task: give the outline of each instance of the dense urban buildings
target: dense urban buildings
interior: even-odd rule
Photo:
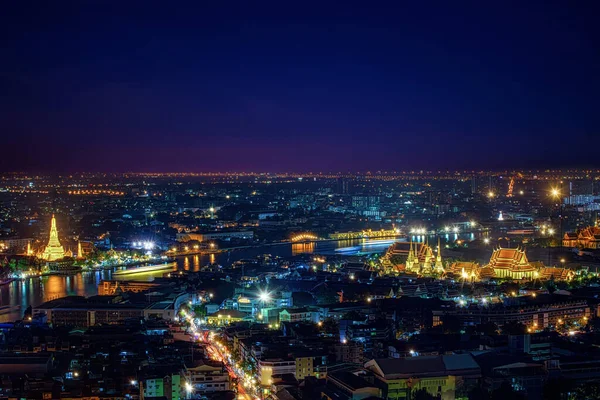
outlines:
[[[306,398],[465,399],[508,395],[542,399],[558,382],[566,388],[561,397],[569,399],[568,391],[589,391],[597,374],[596,325],[600,321],[599,254],[592,244],[598,215],[553,196],[557,182],[579,182],[600,177],[600,171],[553,171],[487,172],[489,187],[473,186],[474,173],[391,173],[378,175],[296,174],[149,174],[56,176],[4,174],[1,183],[2,331],[1,352],[5,381],[1,395],[10,398],[221,398],[302,399]]]
[[[587,3],[419,2],[159,2],[121,1],[4,2],[0,19],[2,42],[0,123],[0,400],[600,400],[600,165],[598,155],[600,65],[598,12]]]

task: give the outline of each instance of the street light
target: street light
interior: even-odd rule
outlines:
[[[260,293],[259,296],[260,299],[263,303],[268,302],[271,300],[271,295],[267,292],[264,291]]]
[[[560,235],[559,239],[560,243],[560,247],[562,247],[563,231],[563,203],[560,198],[561,196],[561,191],[556,187],[552,188],[551,189],[551,196],[555,199],[559,201],[559,207],[560,229]]]

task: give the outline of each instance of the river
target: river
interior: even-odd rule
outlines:
[[[117,277],[113,277],[113,269],[104,271],[84,272],[69,276],[56,275],[31,278],[12,282],[6,285],[0,286],[0,322],[14,321],[21,318],[24,311],[30,305],[36,306],[44,302],[69,295],[88,296],[98,295],[97,286],[101,280],[115,279],[132,280],[144,280],[149,281],[165,273],[165,270],[148,273]],[[198,271],[202,266],[212,263],[227,265],[241,259],[250,259],[262,254],[270,254],[281,257],[289,257],[300,254],[341,255],[349,255],[379,253],[384,252],[394,240],[390,239],[377,240],[355,239],[351,240],[328,241],[293,244],[289,243],[259,246],[234,250],[215,254],[194,255],[177,257],[177,268],[190,271]],[[469,239],[475,238],[472,233],[463,235],[450,235],[447,239],[442,235],[442,240],[455,240],[459,237]]]

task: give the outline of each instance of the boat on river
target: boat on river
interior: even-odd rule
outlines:
[[[130,268],[122,270],[115,271],[112,276],[119,276],[136,274],[153,272],[170,269],[171,270],[175,268],[177,264],[176,262],[172,262],[168,263],[158,264],[153,265],[137,267]]]

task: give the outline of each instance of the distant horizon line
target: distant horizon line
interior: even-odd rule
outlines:
[[[517,173],[521,172],[530,173],[546,173],[569,172],[592,173],[600,173],[600,167],[595,168],[575,167],[567,167],[563,168],[525,168],[503,169],[460,169],[453,170],[449,169],[423,170],[404,170],[400,171],[380,170],[372,171],[368,170],[350,171],[237,171],[164,171],[157,172],[147,171],[75,171],[71,172],[65,171],[60,172],[56,171],[0,171],[0,175],[31,175],[54,176],[83,175],[118,175],[173,176],[177,175],[184,176],[206,176],[231,175],[254,176],[264,175],[299,176],[331,176],[354,175],[387,175],[391,176],[396,175],[421,175],[444,174],[488,174]]]

